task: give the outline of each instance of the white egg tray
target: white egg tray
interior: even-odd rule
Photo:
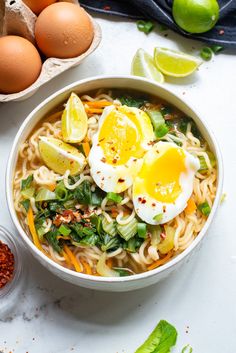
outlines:
[[[77,57],[66,59],[53,58],[53,57],[46,59],[43,63],[41,72],[37,80],[30,86],[21,92],[10,94],[0,94],[0,102],[18,101],[26,99],[32,95],[44,84],[70,68],[78,65],[97,48],[101,40],[102,35],[101,33],[101,29],[97,22],[90,16],[94,29],[94,38],[88,50],[81,55]],[[35,22],[37,18],[35,14],[20,0],[0,0],[0,36],[11,34],[22,36],[35,44],[34,31]],[[62,0],[69,2],[78,4],[78,1],[74,0]]]

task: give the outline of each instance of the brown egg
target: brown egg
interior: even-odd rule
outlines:
[[[45,8],[50,5],[56,2],[56,0],[23,0],[24,3],[37,15]]]
[[[22,91],[35,82],[39,75],[41,70],[42,64],[40,56],[37,50],[32,43],[22,37],[10,35],[9,36],[0,37],[0,93],[14,93]]]
[[[64,2],[60,2],[51,5],[43,10],[36,21],[35,30],[35,36],[38,47],[47,57],[69,58],[78,56],[86,51],[89,47],[93,39],[94,34],[92,22],[85,10],[78,5]]]

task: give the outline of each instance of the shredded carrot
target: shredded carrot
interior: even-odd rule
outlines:
[[[169,251],[165,257],[156,261],[149,266],[148,265],[148,270],[152,270],[166,263],[171,257],[173,253],[172,249],[171,251]]]
[[[86,274],[92,275],[92,270],[90,266],[85,260],[82,259],[80,260],[82,264]]]
[[[27,218],[28,224],[33,240],[33,241],[35,245],[39,250],[43,251],[42,247],[37,234],[34,222],[34,217],[33,212],[31,207],[30,206],[27,214]]]
[[[96,108],[87,108],[85,109],[86,113],[91,114],[102,114],[103,110],[104,109]]]
[[[81,267],[76,258],[70,249],[67,245],[64,245],[64,250],[65,252],[68,256],[76,271],[77,272],[82,272],[82,271]]]
[[[185,208],[185,212],[188,214],[192,214],[197,208],[195,201],[194,202],[193,198],[190,198],[187,203],[187,207]]]
[[[65,258],[66,262],[70,269],[73,265],[70,259],[64,250],[62,252],[63,257]]]
[[[56,184],[51,184],[47,186],[49,190],[53,192],[55,190],[56,186]]]
[[[83,144],[82,142],[82,146],[86,157],[88,157],[90,150],[90,146],[88,142],[84,142]]]
[[[114,104],[115,103],[104,100],[100,100],[102,101],[91,101],[93,102],[87,101],[85,101],[82,103],[92,108],[102,108],[107,106],[114,105]]]
[[[112,258],[108,258],[106,262],[107,266],[110,268],[112,268],[113,267],[113,263]]]

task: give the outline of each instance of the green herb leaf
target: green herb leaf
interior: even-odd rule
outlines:
[[[170,349],[174,346],[175,346],[177,338],[177,332],[174,326],[173,326],[166,321],[165,320],[161,320],[153,331],[147,339],[135,352],[136,353],[170,353]]]
[[[130,96],[123,96],[118,98],[120,101],[122,105],[127,105],[127,106],[139,108],[144,105],[147,101],[145,98],[135,98],[135,99]]]
[[[96,245],[99,240],[99,236],[98,235],[94,233],[91,233],[89,234],[83,238],[80,242],[81,245],[85,245],[92,246]]]
[[[120,277],[128,276],[132,275],[132,271],[131,273],[128,269],[115,267],[112,269],[119,273]]]
[[[137,26],[138,30],[144,32],[145,34],[149,34],[154,28],[155,27],[153,23],[150,21],[139,20],[138,22],[137,20]]]
[[[200,53],[201,58],[206,61],[210,61],[212,58],[213,51],[212,50],[210,47],[203,47]]]
[[[21,182],[21,191],[28,189],[30,187],[33,180],[33,176],[32,174],[30,175],[25,179],[24,178]]]
[[[143,242],[143,240],[135,236],[136,237],[134,237],[130,239],[126,242],[123,243],[123,248],[127,251],[132,253],[136,252],[136,249],[140,247]]]
[[[98,206],[100,206],[102,202],[106,195],[106,193],[100,189],[98,188],[97,187],[93,193],[92,191],[91,200],[91,205]]]
[[[59,201],[64,202],[68,200],[68,197],[69,193],[65,186],[63,181],[60,181],[57,185],[55,189],[55,191],[56,197]]]
[[[113,250],[117,249],[120,245],[120,240],[118,236],[114,237],[111,236],[107,234],[103,237],[103,244],[101,246],[101,250],[104,251],[104,252],[112,249]]]
[[[101,216],[99,216],[95,214],[91,216],[90,219],[91,222],[95,227],[99,235],[103,235],[102,219]]]
[[[202,212],[203,215],[207,216],[209,215],[211,211],[211,207],[209,205],[207,201],[203,203],[198,205],[198,209]]]

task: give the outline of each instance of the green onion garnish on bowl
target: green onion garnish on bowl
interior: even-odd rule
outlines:
[[[116,203],[120,203],[122,201],[122,197],[118,194],[113,192],[108,192],[106,197],[108,197],[106,198],[110,201],[112,201]]]
[[[211,207],[209,206],[208,202],[204,202],[204,203],[198,205],[198,209],[200,210],[203,215],[207,216],[209,215],[211,211]]]

